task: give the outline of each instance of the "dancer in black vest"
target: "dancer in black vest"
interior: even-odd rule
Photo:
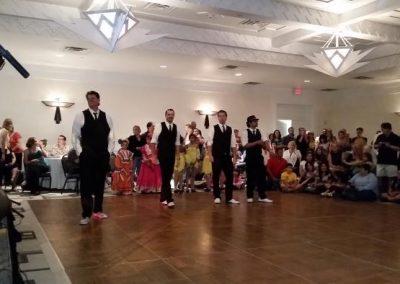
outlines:
[[[72,143],[74,148],[79,156],[80,170],[80,182],[82,213],[81,225],[85,225],[89,223],[91,217],[95,220],[100,220],[109,217],[103,211],[102,207],[106,174],[109,169],[109,159],[114,147],[114,137],[113,124],[111,118],[98,108],[100,104],[100,97],[98,93],[94,91],[88,91],[86,97],[89,108],[76,116],[73,124],[72,135]],[[94,195],[94,205],[93,199],[92,195]]]
[[[258,120],[259,120],[256,116],[252,115],[247,118],[246,124],[248,128],[244,131],[242,135],[242,139],[243,145],[246,150],[246,155],[245,160],[246,164],[247,186],[247,202],[252,204],[253,200],[253,194],[255,187],[257,187],[259,198],[258,202],[264,202],[269,203],[274,202],[266,197],[265,189],[266,183],[266,169],[264,163],[264,159],[262,154],[262,150],[266,148],[265,140],[264,140],[263,136],[257,127],[258,127]]]
[[[221,200],[219,183],[221,171],[223,171],[226,178],[225,199],[227,203],[233,204],[237,204],[241,203],[233,198],[233,164],[236,163],[237,157],[236,149],[235,148],[236,140],[231,127],[226,126],[227,112],[221,109],[217,114],[219,123],[211,128],[208,144],[208,149],[211,154],[210,159],[212,163],[213,183],[214,203],[219,204]]]
[[[156,125],[152,138],[151,143],[151,148],[153,153],[156,153],[155,149],[157,144],[157,155],[159,162],[161,171],[162,179],[162,185],[161,192],[160,201],[163,205],[167,205],[169,207],[175,207],[174,201],[172,197],[171,185],[170,185],[173,173],[175,161],[175,154],[179,151],[180,141],[180,135],[176,124],[173,123],[175,113],[173,109],[167,109],[165,112],[165,117],[166,121]],[[152,159],[155,159],[154,154]],[[152,161],[155,163],[158,161]]]

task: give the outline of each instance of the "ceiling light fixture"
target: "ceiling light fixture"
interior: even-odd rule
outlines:
[[[118,41],[132,29],[139,21],[134,16],[131,10],[131,6],[129,9],[121,0],[103,0],[99,1],[94,1],[90,8],[86,11],[84,13],[88,18],[95,26],[102,35],[107,41],[109,45],[111,51],[113,51]]]
[[[235,73],[234,75],[238,77],[242,76],[244,74],[240,73]]]
[[[165,69],[169,67],[166,65],[160,65],[159,67],[163,69]]]
[[[310,80],[306,80],[308,79],[304,80],[304,83],[310,83],[312,81]]]
[[[310,68],[334,77],[338,77],[348,73],[369,63],[367,62],[358,63],[359,61],[371,52],[373,48],[363,52],[359,50],[355,51],[354,52],[353,47],[350,42],[339,33],[334,33],[326,43],[322,47],[320,53],[314,53],[314,56],[309,56],[307,55],[305,56],[317,65],[305,65]]]

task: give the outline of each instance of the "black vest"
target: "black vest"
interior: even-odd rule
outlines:
[[[259,157],[262,157],[262,148],[261,144],[250,148],[246,148],[246,159],[245,157],[246,162],[261,158]],[[248,143],[250,143],[261,140],[261,134],[259,130],[257,128],[255,134],[253,134],[253,131],[249,129],[247,129],[248,141]]]
[[[158,147],[157,145],[158,150],[158,154],[159,158],[163,159],[164,158],[174,158],[175,156],[175,145],[177,134],[177,128],[176,124],[173,124],[172,131],[169,130],[165,122],[161,122],[161,131],[158,137]]]
[[[105,112],[99,110],[97,119],[96,121],[88,108],[87,110],[83,111],[84,117],[84,124],[81,130],[81,144],[83,153],[84,151],[91,153],[89,154],[106,155],[108,152],[108,139],[110,131],[110,128],[107,121]]]
[[[214,134],[212,148],[212,153],[213,157],[220,157],[231,156],[231,148],[235,145],[231,145],[231,141],[232,131],[231,127],[225,125],[226,129],[224,134],[222,131],[219,125],[215,125],[214,128]]]

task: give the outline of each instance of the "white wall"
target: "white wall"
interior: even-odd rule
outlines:
[[[380,127],[381,122],[391,122],[394,132],[400,134],[400,117],[393,113],[400,111],[400,95],[390,94],[382,89],[368,88],[369,89],[348,90],[330,94],[326,99],[326,116],[325,114],[326,125],[333,129],[335,133],[341,128],[345,128],[353,135],[355,135],[355,128],[359,126],[364,127],[365,136],[371,139]]]
[[[228,112],[228,123],[235,128],[244,129],[246,117],[253,114],[260,117],[260,128],[266,133],[272,132],[276,125],[276,106],[280,103],[287,103],[309,105],[312,111],[310,115],[313,126],[317,129],[321,128],[319,116],[322,106],[318,102],[317,93],[309,92],[300,97],[293,96],[291,89],[276,89],[265,86],[249,86],[181,80],[175,80],[151,77],[135,76],[128,76],[119,74],[80,70],[70,70],[51,67],[27,66],[32,75],[29,79],[23,79],[13,70],[3,70],[0,74],[1,97],[0,110],[0,119],[13,118],[16,130],[20,131],[25,140],[30,136],[49,139],[49,144],[55,143],[57,135],[64,134],[69,140],[73,118],[76,114],[87,107],[85,99],[85,92],[92,89],[99,92],[101,96],[101,108],[111,115],[114,121],[116,138],[126,137],[131,134],[132,125],[139,124],[144,131],[147,121],[161,121],[166,108],[173,107],[176,111],[176,121],[183,132],[185,123],[195,120],[203,130],[204,117],[197,114],[194,110],[207,106],[215,110],[224,109]],[[53,120],[55,109],[44,106],[40,101],[53,99],[57,97],[76,104],[69,109],[61,109],[62,123],[57,125]],[[210,123],[216,123],[215,117],[211,117]]]

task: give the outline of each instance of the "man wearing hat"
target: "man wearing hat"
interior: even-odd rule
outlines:
[[[264,159],[262,154],[262,150],[265,149],[265,141],[261,133],[258,128],[258,118],[254,115],[252,115],[247,118],[246,124],[248,128],[243,132],[242,137],[242,141],[243,145],[246,150],[246,156],[245,160],[246,164],[247,182],[247,202],[252,204],[253,200],[253,192],[256,186],[257,187],[259,198],[259,202],[270,203],[274,202],[267,198],[265,193],[266,175],[266,171],[264,163]]]

